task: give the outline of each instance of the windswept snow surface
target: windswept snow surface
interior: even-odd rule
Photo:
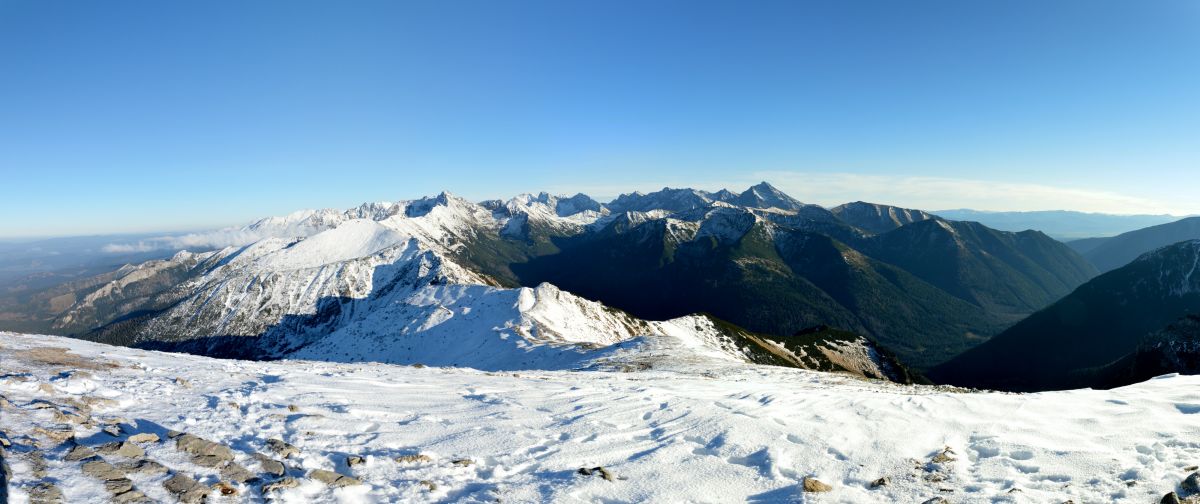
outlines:
[[[167,437],[167,430],[182,431],[232,448],[235,462],[264,478],[263,482],[235,484],[241,500],[264,502],[260,487],[277,479],[264,474],[253,454],[276,456],[266,441],[277,437],[300,451],[283,462],[300,485],[267,493],[276,502],[919,502],[939,496],[954,502],[1156,502],[1186,476],[1185,468],[1200,463],[1200,376],[1170,376],[1112,391],[1085,390],[1031,394],[971,393],[932,387],[891,385],[835,375],[710,360],[641,372],[561,371],[490,373],[468,369],[300,361],[248,362],[144,351],[61,338],[2,333],[0,337],[0,429],[12,443],[4,457],[13,470],[11,502],[25,503],[35,483],[53,483],[69,502],[105,502],[111,497],[102,482],[80,471],[82,462],[64,460],[70,442],[54,442],[36,427],[53,431],[71,404],[91,404],[87,419],[66,424],[82,445],[96,445],[117,439],[99,430],[106,420],[121,421],[121,437],[140,432],[157,433],[164,441],[143,443],[147,458],[167,466],[168,474],[129,473],[134,488],[155,500],[172,502],[162,482],[182,472],[209,486],[219,481],[218,470],[196,464]],[[357,478],[362,484],[333,488],[310,477],[318,468]],[[809,476],[833,486],[828,493],[802,493],[800,483]],[[605,467],[615,479],[577,474],[578,468]],[[428,461],[396,462],[396,456],[426,454]],[[110,453],[102,458],[118,467],[127,460]],[[347,456],[363,456],[366,462],[348,468]],[[887,476],[889,484],[872,489],[870,481]],[[39,454],[45,459],[44,475],[36,468]]]

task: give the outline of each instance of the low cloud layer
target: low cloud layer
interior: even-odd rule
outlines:
[[[217,249],[232,246],[236,247],[246,245],[267,237],[267,235],[240,228],[228,228],[218,230],[144,239],[129,243],[114,243],[105,245],[102,250],[107,253],[129,253],[148,252],[160,250],[196,250]]]

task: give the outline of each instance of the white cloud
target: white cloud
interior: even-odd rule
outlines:
[[[102,247],[102,251],[108,253],[124,253],[147,252],[158,250],[192,250],[217,249],[231,246],[236,247],[243,246],[273,235],[270,233],[263,233],[255,232],[242,228],[226,228],[218,230],[180,235],[149,238],[130,243],[112,243]]]

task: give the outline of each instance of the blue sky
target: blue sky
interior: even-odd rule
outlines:
[[[586,192],[602,197],[668,185],[739,189],[765,178],[805,201],[828,204],[860,199],[932,209],[959,207],[1024,210],[1061,208],[1122,213],[1200,213],[1200,3],[1190,0],[1090,1],[570,2],[483,1],[415,2],[180,1],[77,2],[0,0],[0,237],[188,229],[234,224],[301,208],[346,207],[365,201],[409,199],[445,189],[476,200],[533,191]]]

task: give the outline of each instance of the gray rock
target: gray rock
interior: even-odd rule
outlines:
[[[220,470],[220,474],[223,479],[237,483],[244,483],[254,481],[259,479],[256,475],[244,467],[234,462],[230,462]]]
[[[364,457],[351,455],[346,457],[346,463],[348,467],[353,467],[365,463]]]
[[[434,491],[438,488],[436,484],[430,480],[422,480],[417,483],[425,488],[425,490],[430,492]]]
[[[1164,495],[1160,501],[1160,504],[1181,504],[1181,501],[1179,497],[1176,493],[1172,491]]]
[[[128,479],[122,471],[105,461],[97,458],[86,462],[82,465],[82,472],[87,475],[103,481],[109,492],[113,494],[118,494],[126,492],[133,488],[132,482]]]
[[[464,467],[472,465],[475,463],[472,459],[466,458],[457,459],[451,460],[451,464],[457,466]]]
[[[233,460],[233,452],[229,447],[200,438],[190,434],[181,434],[175,438],[176,448],[192,455],[194,463],[207,467],[218,468]]]
[[[125,463],[116,466],[127,473],[152,474],[164,474],[169,470],[158,462],[144,459]]]
[[[87,446],[79,445],[74,445],[64,457],[64,460],[69,461],[80,461],[96,457],[96,452]]]
[[[423,463],[432,462],[432,458],[427,455],[423,454],[407,454],[405,455],[397,456],[394,460],[399,463]]]
[[[948,500],[942,497],[933,497],[923,502],[922,504],[951,504]]]
[[[285,467],[281,462],[270,458],[264,455],[255,453],[255,459],[258,461],[263,472],[278,477],[283,476],[286,472]]]
[[[802,481],[802,487],[804,492],[813,493],[833,491],[831,486],[812,477],[804,477]]]
[[[266,446],[279,456],[285,459],[289,458],[293,455],[298,455],[300,452],[298,448],[277,438],[267,439]]]
[[[319,469],[315,469],[309,472],[308,477],[326,484],[331,487],[341,487],[361,484],[361,481],[353,477],[345,476],[335,472]]]
[[[115,455],[130,458],[139,458],[144,456],[145,452],[140,446],[126,441],[120,442],[113,442],[102,444],[95,449],[101,453]]]
[[[40,482],[28,490],[30,504],[58,504],[64,502],[64,497],[62,491],[51,482]]]
[[[200,484],[190,477],[180,473],[177,473],[163,483],[164,488],[176,496],[181,502],[190,503],[194,503],[203,501],[209,492],[208,488]]]
[[[136,489],[132,489],[113,496],[111,502],[119,504],[135,504],[152,503],[153,501],[146,496],[140,491]]]
[[[262,491],[265,494],[276,490],[292,488],[299,486],[299,481],[291,477],[287,477],[264,485],[263,484]]]
[[[886,486],[890,484],[890,479],[887,477],[882,477],[878,479],[871,482],[870,485],[871,488],[876,488]]]

